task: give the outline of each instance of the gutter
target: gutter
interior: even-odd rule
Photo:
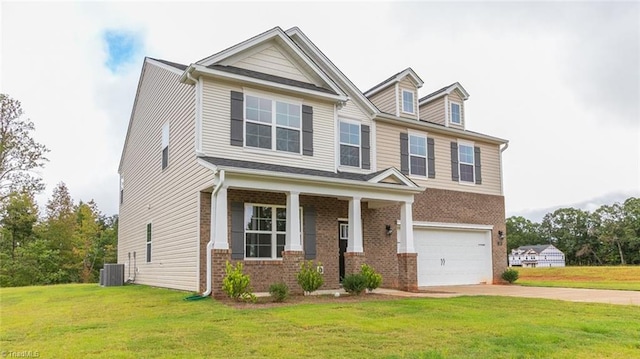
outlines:
[[[503,170],[503,166],[502,155],[505,150],[509,147],[509,143],[508,141],[504,143],[504,147],[501,147],[500,150],[500,170],[501,188],[501,192],[504,197],[504,183]]]
[[[206,246],[207,254],[207,261],[206,274],[207,278],[206,285],[206,291],[200,296],[205,297],[210,295],[212,291],[211,274],[212,257],[211,252],[213,248],[214,240],[214,233],[213,228],[210,228],[210,239]],[[220,170],[218,174],[219,178],[219,181],[212,193],[212,202],[214,197],[218,192],[222,186],[224,182],[225,178],[225,170]],[[213,212],[212,215],[216,215]]]

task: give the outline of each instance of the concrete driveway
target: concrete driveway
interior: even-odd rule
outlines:
[[[384,289],[375,289],[376,293],[410,297],[437,297],[474,296],[503,296],[551,299],[578,302],[587,302],[626,305],[633,305],[640,306],[640,291],[607,290],[564,288],[538,287],[528,287],[516,285],[466,285],[459,286],[420,287],[420,293],[410,293]]]

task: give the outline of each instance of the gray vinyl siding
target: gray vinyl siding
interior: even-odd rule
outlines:
[[[442,189],[486,194],[501,195],[500,146],[475,141],[475,145],[481,148],[482,185],[465,185],[451,180],[451,152],[450,145],[451,141],[457,141],[456,137],[447,136],[439,133],[425,132],[429,137],[434,139],[435,165],[436,178],[429,178],[417,176],[408,176],[420,186]],[[377,165],[379,169],[391,167],[401,169],[400,142],[400,133],[409,131],[405,128],[384,123],[377,123],[376,129],[377,151]],[[413,134],[418,130],[412,130]]]
[[[441,97],[424,105],[420,106],[420,119],[426,121],[435,123],[445,125],[445,110],[444,97]]]
[[[179,75],[146,62],[144,71],[128,134],[120,174],[125,178],[124,201],[120,206],[118,256],[118,262],[128,264],[128,253],[136,252],[138,272],[135,283],[186,290],[198,290],[199,256],[197,244],[199,233],[199,190],[211,180],[211,172],[197,164],[195,156],[195,106],[194,95],[195,87],[179,83]],[[169,121],[169,160],[167,169],[161,169],[161,138],[162,126]],[[145,263],[146,251],[146,223],[152,223],[152,257],[150,263]],[[129,276],[129,268],[125,266],[125,277]]]
[[[396,100],[395,85],[391,85],[379,92],[369,97],[370,101],[382,112],[383,112],[395,115],[396,113]]]
[[[291,79],[300,81],[313,83],[313,80],[304,75],[295,64],[293,64],[281,50],[278,46],[272,45],[261,51],[242,59],[237,62],[233,63],[233,66]]]
[[[276,96],[294,97],[306,105],[313,107],[313,129],[314,143],[313,156],[306,156],[263,149],[239,147],[230,145],[230,91],[249,92],[253,90],[228,82],[206,79],[203,86],[202,129],[202,150],[208,156],[242,160],[252,159],[251,161],[309,168],[323,170],[334,170],[334,140],[326,141],[334,138],[334,107],[333,103],[306,99],[299,97],[261,90],[260,94],[263,94],[268,97],[270,93]]]

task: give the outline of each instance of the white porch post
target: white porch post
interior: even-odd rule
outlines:
[[[348,226],[349,236],[348,241],[347,252],[354,252],[363,253],[362,223],[361,216],[361,197],[354,197],[349,200],[349,211]]]
[[[228,225],[227,218],[228,214],[227,207],[227,187],[223,185],[214,196],[212,192],[211,207],[211,225],[210,234],[213,240],[213,249],[229,249],[228,238]]]
[[[401,226],[399,236],[398,253],[415,253],[413,233],[412,206],[412,202],[404,202],[401,206]]]
[[[285,251],[303,251],[302,246],[300,232],[300,217],[299,192],[287,192],[286,223],[286,232]]]

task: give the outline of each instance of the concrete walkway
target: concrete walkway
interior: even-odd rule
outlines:
[[[413,293],[381,288],[374,291],[376,293],[388,295],[407,297],[419,297],[444,298],[462,296],[503,296],[551,299],[578,302],[587,302],[626,305],[633,305],[640,306],[640,291],[607,290],[587,289],[540,287],[528,287],[516,285],[466,285],[459,286],[421,287],[419,293]]]

